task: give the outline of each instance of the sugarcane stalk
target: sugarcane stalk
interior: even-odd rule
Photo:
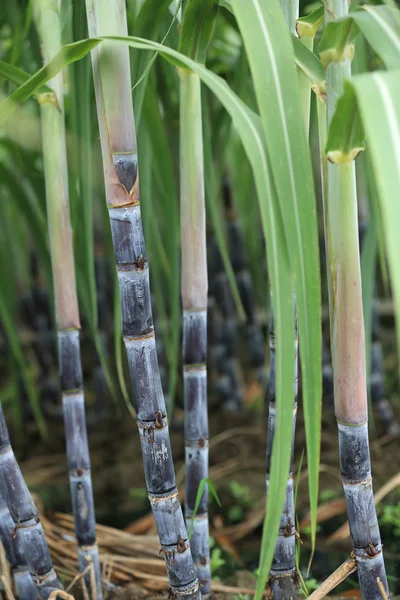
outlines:
[[[391,435],[398,435],[400,429],[396,419],[391,405],[386,397],[385,390],[385,378],[383,354],[382,344],[380,340],[380,320],[375,296],[376,294],[376,285],[374,285],[374,295],[372,303],[372,329],[371,333],[372,340],[370,353],[369,388],[372,406],[384,428],[384,433]],[[361,254],[367,229],[367,209],[364,214],[359,210],[359,245]],[[357,187],[362,179],[358,174],[356,168],[357,182]],[[359,189],[356,190],[360,197]]]
[[[298,368],[298,337],[297,317],[295,313],[295,326],[294,365],[295,369],[294,388],[294,401],[292,423],[292,451],[284,504],[272,563],[270,571],[270,582],[273,598],[282,599],[297,598],[297,583],[295,554],[296,546],[295,512],[294,499],[293,466],[295,432],[297,411],[298,380],[297,376]],[[267,391],[269,403],[267,447],[267,496],[269,491],[269,483],[272,452],[275,429],[276,410],[275,353],[275,337],[273,307],[271,298],[269,328],[270,370]]]
[[[329,288],[329,296],[331,320],[331,336],[335,410],[338,425],[340,465],[354,554],[356,559],[361,592],[364,600],[377,600],[382,597],[380,585],[384,587],[385,593],[389,595],[379,529],[374,503],[369,448],[365,353],[365,339],[362,303],[360,261],[358,238],[357,198],[354,161],[329,163],[327,167],[328,196],[324,201]],[[338,98],[343,93],[344,80],[351,76],[351,61],[348,53],[327,65],[327,119],[329,124],[335,111]],[[325,22],[345,17],[348,13],[348,0],[327,0],[325,6]]]
[[[138,159],[132,102],[128,47],[106,41],[92,50],[92,61],[103,162],[105,187],[119,284],[123,335],[126,348],[141,444],[147,489],[167,569],[171,590],[179,598],[199,598],[200,594],[175,480],[166,409],[158,365],[150,296],[149,269],[143,232],[139,196]],[[110,35],[127,36],[127,30],[125,1],[106,2],[86,0],[90,36]]]
[[[16,543],[11,546],[7,544],[10,558],[13,554],[17,562],[25,560],[29,568],[30,575],[42,599],[47,600],[51,593],[63,589],[53,568],[52,561],[38,513],[37,509],[31,497],[10,444],[8,431],[1,403],[0,404],[0,494],[13,521],[13,529],[10,533],[7,514],[1,508],[1,531],[9,534],[16,535]],[[23,587],[27,594],[24,598],[35,598],[21,571],[17,585]]]
[[[370,363],[370,390],[372,405],[375,409],[378,417],[384,428],[384,432],[392,436],[399,436],[400,429],[399,424],[396,419],[392,406],[386,396],[385,389],[385,376],[383,354],[382,344],[380,340],[380,322],[376,299],[374,298],[372,308],[372,341]]]
[[[39,98],[41,117],[47,212],[55,301],[55,312],[58,342],[59,370],[60,376],[69,477],[78,550],[79,566],[82,573],[90,562],[94,565],[97,599],[102,599],[101,575],[96,535],[96,526],[87,435],[79,335],[80,325],[75,273],[72,234],[69,209],[68,175],[63,96],[63,76],[62,72],[49,82],[53,93],[41,94]],[[60,0],[35,0],[35,16],[41,41],[44,61],[48,62],[61,49]],[[90,573],[86,580],[90,587]]]
[[[223,408],[232,412],[239,412],[243,407],[244,399],[240,364],[238,358],[238,330],[237,313],[233,296],[218,246],[217,241],[213,240],[211,263],[211,289],[221,316],[221,320],[218,334],[219,340],[217,351],[218,362],[216,366],[218,377],[216,386],[218,394],[223,402]]]
[[[185,492],[185,517],[187,529],[193,524],[193,532],[191,540],[192,554],[203,597],[211,594],[210,582],[211,578],[208,515],[208,487],[205,487],[196,515],[194,512],[197,494],[201,480],[208,477],[208,436],[207,375],[206,363],[207,357],[207,298],[208,288],[206,242],[206,216],[205,206],[201,94],[200,78],[192,72],[180,69],[180,165],[181,197],[181,290],[183,313],[183,368],[184,390],[186,483]]]
[[[12,570],[17,596],[23,600],[36,600],[38,597],[38,592],[30,574],[25,558],[20,533],[15,529],[15,525],[0,489],[0,539],[5,551],[6,557]]]
[[[227,229],[230,257],[236,280],[241,300],[246,317],[246,326],[251,366],[255,369],[258,382],[265,388],[266,379],[265,360],[265,342],[263,333],[257,319],[255,296],[252,279],[248,267],[242,231],[232,199],[229,183],[225,178],[223,187],[224,193],[224,197],[225,209],[227,217]]]

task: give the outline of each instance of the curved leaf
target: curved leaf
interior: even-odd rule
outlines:
[[[231,0],[246,47],[269,154],[271,168],[276,185],[292,269],[294,274],[298,314],[300,351],[303,385],[303,396],[307,443],[312,541],[315,542],[318,489],[322,384],[321,379],[321,308],[319,258],[316,207],[310,156],[305,133],[292,43],[278,3],[249,0],[244,4],[239,0]],[[267,578],[272,556],[262,546],[262,551],[257,593],[261,594]],[[281,458],[281,468],[288,472],[289,462]],[[290,406],[293,400],[292,395],[283,401]],[[275,339],[281,339],[277,331]],[[266,57],[264,61],[259,60],[260,56]]]

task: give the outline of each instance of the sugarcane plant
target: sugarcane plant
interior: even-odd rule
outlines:
[[[72,232],[70,220],[67,155],[64,116],[64,97],[63,72],[49,82],[50,91],[40,95],[38,101],[40,105],[48,227],[55,302],[55,314],[58,342],[59,367],[69,476],[80,570],[87,570],[86,583],[91,586],[90,572],[86,569],[90,563],[94,569],[96,585],[97,600],[102,598],[101,574],[96,536],[96,527],[86,423],[82,370],[80,352],[80,322],[75,272]],[[61,48],[60,2],[49,0],[34,0],[35,16],[45,62],[51,60]]]
[[[296,546],[296,537],[293,471],[294,448],[297,410],[298,406],[298,330],[296,306],[296,298],[294,297],[295,340],[294,345],[294,398],[292,424],[292,450],[285,498],[275,550],[270,572],[270,584],[272,592],[274,598],[293,598],[297,597]],[[267,453],[267,494],[269,485],[273,441],[275,430],[276,409],[275,378],[275,346],[281,342],[275,336],[273,303],[271,298],[269,328],[270,370],[267,392],[269,403]],[[280,5],[288,28],[293,36],[297,36],[297,21],[299,17],[299,0],[280,0]],[[310,93],[312,88],[302,71],[298,68],[299,86],[301,96],[306,135],[309,135]]]
[[[11,446],[7,427],[2,406],[0,402],[0,494],[12,519],[14,526],[10,531],[8,516],[2,508],[1,532],[5,537],[5,547],[9,549],[8,555],[10,562],[15,568],[14,573],[17,589],[23,599],[31,599],[36,598],[38,592],[43,600],[47,600],[52,593],[63,588],[53,568],[52,561],[38,513],[25,482]],[[25,561],[29,568],[30,575],[38,591],[34,594],[24,575],[24,570],[23,566]]]
[[[143,456],[145,475],[148,493],[166,563],[170,586],[177,597],[200,597],[199,586],[176,486],[166,409],[158,365],[150,295],[149,270],[141,218],[139,186],[138,156],[133,112],[128,47],[107,41],[92,50],[92,61],[103,162],[105,188],[119,284],[123,335],[126,348]],[[127,28],[125,0],[118,0],[114,4],[93,0],[86,0],[89,33],[91,37],[105,35],[127,37]]]
[[[216,328],[212,333],[212,338],[216,343],[214,354],[215,370],[217,375],[215,390],[222,403],[223,408],[228,411],[239,413],[243,406],[243,387],[241,383],[241,370],[238,357],[239,335],[239,330],[235,303],[229,280],[226,272],[217,240],[212,238],[211,243],[209,267],[210,275],[210,298],[214,305],[215,324]]]
[[[192,555],[203,597],[208,597],[211,591],[211,582],[208,513],[208,487],[205,486],[196,514],[195,509],[198,490],[202,480],[208,478],[208,419],[207,396],[207,298],[208,290],[207,267],[206,227],[201,89],[200,76],[182,67],[179,71],[180,81],[180,139],[181,287],[183,314],[183,368],[185,423],[185,458],[186,466],[185,517],[187,529],[193,531],[190,542]],[[218,8],[214,0],[188,0],[184,9],[179,51],[201,63],[205,62],[207,48],[212,34]]]
[[[240,222],[239,216],[233,203],[231,187],[231,183],[226,176],[223,183],[223,194],[225,209],[227,220],[227,230],[228,244],[231,262],[246,318],[246,328],[250,366],[254,371],[256,379],[260,386],[263,391],[266,385],[265,341],[262,329],[258,320],[254,286],[247,259],[243,233]]]
[[[329,140],[326,149],[329,162],[325,167],[323,177],[327,178],[324,201],[324,215],[330,313],[332,362],[333,367],[335,412],[338,425],[340,465],[354,554],[356,559],[361,592],[364,599],[377,599],[389,594],[379,529],[373,497],[368,431],[368,413],[365,356],[365,341],[361,284],[356,184],[354,160],[362,148],[358,137],[353,136],[346,147],[334,148]],[[338,103],[338,99],[343,93],[345,79],[351,76],[351,61],[355,46],[350,38],[336,53],[327,51],[327,46],[343,34],[343,22],[338,21],[348,15],[348,0],[327,0],[325,7],[325,39],[319,48],[322,61],[326,65],[327,87],[327,126],[331,125]]]
[[[128,44],[143,51],[155,51],[178,66],[182,81],[182,124],[187,127],[189,107],[197,93],[196,83],[184,81],[195,73],[212,90],[232,118],[252,169],[264,234],[273,302],[272,389],[276,399],[268,444],[270,481],[257,584],[257,597],[261,599],[269,573],[284,546],[291,559],[294,536],[292,493],[288,479],[292,458],[294,383],[296,379],[293,345],[297,341],[293,305],[297,309],[310,493],[312,544],[315,539],[319,454],[321,381],[320,288],[316,210],[309,153],[303,115],[310,101],[297,84],[295,62],[307,73],[317,94],[330,304],[332,357],[341,467],[355,557],[363,598],[385,597],[389,594],[373,500],[368,443],[364,344],[354,167],[353,160],[362,147],[358,140],[360,113],[371,144],[371,157],[386,229],[389,265],[393,281],[396,315],[400,317],[399,235],[392,223],[400,222],[399,204],[393,201],[393,190],[400,186],[398,151],[400,144],[400,112],[395,99],[400,95],[398,35],[387,14],[399,23],[399,11],[379,11],[373,6],[347,17],[347,0],[326,0],[326,27],[319,49],[320,59],[289,32],[277,0],[220,1],[239,31],[251,72],[252,111],[232,90],[226,81],[195,60],[190,52],[180,53],[169,46],[142,39],[127,38],[125,4],[86,0],[91,39],[68,47],[67,52],[16,91],[11,99],[20,104],[69,63],[91,50],[108,206],[120,288],[122,325],[136,407],[148,491],[173,592],[180,597],[208,593],[206,585],[200,591],[177,495],[165,406],[157,360],[150,297],[148,263],[143,234],[140,208],[137,149],[132,108]],[[350,64],[353,51],[353,19],[362,30],[367,21],[368,40],[375,50],[384,38],[381,50],[386,67],[397,71],[351,77]],[[281,582],[284,569],[280,570],[273,594],[288,597],[296,594],[292,564],[288,565],[288,590]],[[184,359],[197,366],[188,351],[204,349],[205,326],[196,328],[198,348],[184,340]],[[199,304],[183,306],[191,314],[205,311],[204,269]],[[197,102],[192,144],[200,150],[199,106]],[[6,101],[0,108],[0,122],[14,110],[14,103]],[[199,209],[202,187],[198,187],[192,206]],[[203,226],[203,213],[192,213],[193,221]],[[194,0],[183,4],[188,12]],[[4,496],[14,519],[10,499]],[[100,35],[111,35],[114,39],[99,39]],[[184,247],[194,249],[184,238]],[[186,325],[186,334],[196,329]],[[388,27],[391,35],[381,38]],[[192,154],[187,150],[183,162]]]

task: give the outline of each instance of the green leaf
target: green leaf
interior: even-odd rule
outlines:
[[[388,69],[395,69],[399,68],[400,62],[400,10],[392,5],[382,6],[372,6],[367,4],[352,12],[345,19],[337,21],[328,25],[323,35],[319,49],[322,61],[325,65],[321,52],[323,52],[325,47],[328,52],[330,46],[336,43],[340,44],[347,43],[344,39],[346,30],[350,36],[347,40],[348,45],[348,52],[351,56],[352,48],[351,40],[359,29],[369,44],[382,60]],[[340,33],[343,35],[342,40],[336,40],[335,35],[340,38]]]
[[[309,152],[306,138],[291,39],[278,4],[274,2],[263,3],[258,0],[250,0],[244,4],[241,0],[233,0],[232,3],[244,41],[252,74],[279,202],[292,270],[294,274],[298,313],[300,352],[303,382],[303,395],[307,442],[309,477],[310,505],[313,545],[315,541],[320,445],[321,393],[321,309],[318,241],[315,198]],[[268,504],[261,551],[260,570],[256,597],[261,598],[268,576],[274,550],[267,538],[275,535],[279,522],[272,510],[282,507],[285,492],[290,456],[290,442],[282,445],[278,457],[276,440],[287,431],[287,423],[280,423],[278,417],[280,410],[287,416],[292,409],[293,394],[277,400],[277,428],[272,459],[271,480],[278,491],[273,509]],[[275,339],[280,340],[281,331],[277,330]],[[274,309],[278,306],[274,297]]]
[[[209,491],[213,496],[219,507],[221,507],[221,503],[218,496],[214,486],[211,480],[207,478],[203,478],[200,482],[196,497],[195,504],[191,521],[191,525],[188,534],[188,539],[190,540],[192,536],[193,532],[194,524],[194,519],[196,515],[201,501],[203,496],[203,493]],[[208,486],[208,490],[204,490],[206,486]]]
[[[313,90],[315,92],[319,95],[323,96],[326,90],[325,72],[321,62],[316,55],[293,34],[291,34],[292,44],[293,42],[296,63],[306,76],[311,81]],[[234,14],[233,6],[231,0],[220,0],[220,5],[229,11]],[[322,11],[324,10],[322,6]]]
[[[326,90],[326,78],[324,69],[320,60],[299,38],[292,34],[291,37],[294,48],[296,63],[310,81],[313,91],[319,96],[324,97]]]
[[[101,41],[97,39],[90,39],[81,41],[64,46],[50,62],[39,70],[0,104],[0,125],[6,121],[13,113],[18,105],[22,104],[33,95],[46,83],[56,75],[66,66],[82,58],[94,47]]]
[[[398,233],[400,225],[400,208],[395,191],[400,187],[400,107],[398,101],[400,94],[400,71],[385,72],[358,75],[349,80],[354,89],[356,98],[368,140],[368,148],[374,172],[376,186],[379,198],[385,236],[389,267],[394,299],[398,349],[400,353],[400,270],[398,260],[400,249],[400,237]]]
[[[310,14],[305,16],[298,19],[296,25],[296,30],[300,38],[304,36],[314,38],[319,29],[324,23],[324,14],[325,10],[323,5]]]
[[[20,214],[25,221],[32,235],[41,264],[45,272],[48,284],[51,285],[52,277],[51,273],[50,254],[47,239],[47,227],[45,215],[41,210],[40,206],[35,197],[28,193],[24,188],[24,180],[3,164],[0,164],[0,179],[3,185],[8,188],[14,203],[19,208]]]
[[[30,77],[26,72],[10,64],[0,60],[0,77],[15,84],[19,86],[23,85]],[[52,93],[52,89],[47,86],[43,86],[36,95],[40,95],[42,93]]]
[[[2,234],[0,238],[0,258],[2,266],[1,276],[2,292],[0,296],[0,320],[8,345],[8,349],[14,360],[23,381],[26,392],[41,436],[47,437],[47,428],[40,405],[37,387],[33,371],[27,363],[18,333],[16,311],[19,298],[16,293],[15,285],[18,277],[15,250],[20,250],[18,236],[21,232],[19,227],[20,223],[16,219],[16,206],[2,202],[0,208],[0,217],[2,225]],[[15,192],[15,188],[10,190],[12,199]],[[16,405],[14,415],[18,414],[18,409]],[[26,251],[22,253],[26,258]],[[18,240],[15,248],[15,241]]]
[[[377,6],[363,5],[361,9],[351,13],[348,17],[356,22],[363,35],[374,50],[383,61],[388,69],[395,69],[400,67],[400,12],[397,8],[393,8],[389,6]]]
[[[171,3],[170,0],[145,0],[140,10],[134,26],[134,32],[135,36],[156,40],[163,20],[168,13],[168,9]],[[131,78],[133,86],[133,95],[135,119],[137,123],[140,123],[144,95],[149,71],[158,54],[150,51],[144,52],[134,52],[134,59],[130,61],[131,69]],[[168,35],[169,31],[176,19],[176,11],[166,35]]]
[[[207,50],[212,36],[218,11],[218,0],[188,0],[184,13],[179,46],[179,52],[201,63],[205,64]]]
[[[345,93],[338,100],[337,107],[329,128],[326,150],[327,157],[330,162],[337,164],[342,164],[352,162],[365,147],[364,140],[364,133],[359,113],[356,104],[354,95],[355,93],[351,85],[345,82]]]
[[[354,38],[358,32],[358,28],[352,19],[330,21],[326,26],[319,45],[318,50],[324,69],[329,63],[333,62],[338,63],[343,62],[347,59],[352,59],[354,55]]]
[[[149,221],[154,222],[153,233],[158,229],[158,237],[162,237],[163,244],[158,246],[160,251],[158,261],[161,266],[158,275],[153,279],[152,288],[156,294],[157,307],[161,307],[163,301],[165,297],[165,283],[168,287],[168,305],[160,317],[163,333],[164,348],[168,364],[168,386],[169,406],[167,410],[171,411],[174,402],[176,390],[178,367],[180,356],[180,322],[181,314],[180,291],[180,283],[179,204],[172,157],[172,153],[166,130],[166,123],[168,116],[163,120],[154,82],[150,79],[145,91],[145,101],[143,105],[143,126],[146,130],[150,149],[148,159],[151,164],[150,175],[155,182],[158,193],[145,196],[149,203]],[[157,266],[153,260],[152,271]],[[154,244],[158,243],[154,234]],[[147,201],[143,203],[144,211]]]

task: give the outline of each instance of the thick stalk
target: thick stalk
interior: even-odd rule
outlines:
[[[207,356],[207,299],[208,287],[206,245],[206,222],[204,190],[204,176],[200,78],[195,73],[181,69],[180,74],[180,170],[181,192],[181,290],[183,311],[183,367],[184,389],[186,481],[185,496],[185,514],[187,530],[193,524],[193,534],[191,538],[191,550],[201,588],[202,597],[209,596],[211,580],[208,517],[208,487],[205,487],[196,515],[193,515],[197,494],[201,480],[208,477],[208,425],[206,360]]]
[[[17,544],[21,553],[21,547],[32,578],[42,599],[46,600],[52,592],[63,589],[53,568],[52,561],[38,513],[37,509],[31,497],[11,447],[7,428],[1,403],[0,404],[0,493],[12,518],[17,541],[12,550],[15,554]],[[2,518],[2,528],[5,523]]]
[[[2,494],[0,489],[0,539],[3,545],[7,559],[10,564],[18,597],[23,600],[36,600],[38,597],[38,592],[29,571],[24,554],[20,532],[15,531],[15,525]]]
[[[102,598],[101,576],[96,535],[95,516],[87,435],[79,336],[80,324],[76,284],[69,206],[67,158],[63,100],[63,76],[61,72],[48,83],[54,92],[41,95],[39,99],[41,115],[47,213],[52,267],[55,295],[55,311],[58,340],[59,365],[69,476],[80,570],[84,571],[90,562],[95,569],[97,600]],[[42,44],[44,62],[48,63],[61,48],[60,3],[49,0],[35,0],[35,17]],[[89,573],[86,580],[90,590],[91,581]]]
[[[295,558],[296,541],[295,518],[293,474],[294,445],[297,409],[297,400],[298,384],[297,380],[298,364],[297,314],[294,314],[296,335],[294,351],[294,369],[295,373],[294,388],[294,402],[292,428],[292,452],[284,505],[270,573],[270,583],[274,600],[286,600],[290,598],[297,598],[297,582]],[[269,332],[270,358],[270,374],[268,384],[269,412],[268,423],[267,458],[267,492],[268,494],[271,454],[275,428],[275,342],[274,322],[272,298],[271,298]],[[299,0],[279,0],[288,27],[292,34],[296,34],[296,21],[299,15]],[[308,134],[309,120],[309,92],[305,86],[304,75],[299,73],[300,82],[302,82],[302,100],[304,111],[305,124]]]
[[[92,62],[102,151],[105,187],[119,283],[123,334],[125,342],[142,449],[146,483],[172,591],[179,598],[200,598],[200,593],[176,486],[165,403],[158,365],[150,297],[149,268],[141,219],[136,138],[133,114],[128,47],[106,41],[92,51]],[[127,36],[125,0],[110,2],[86,0],[90,36],[109,35]]]
[[[325,218],[327,230],[327,253],[330,300],[332,357],[334,380],[335,413],[338,420],[340,464],[354,553],[356,558],[361,592],[364,600],[369,600],[381,598],[378,580],[382,583],[388,595],[388,588],[379,529],[374,504],[369,450],[364,331],[358,234],[357,199],[354,162],[342,164],[328,164],[328,196],[327,201],[328,213]],[[344,79],[351,75],[350,59],[338,63],[332,62],[327,66],[327,115],[329,124],[336,108],[337,101],[343,90]],[[348,11],[348,0],[327,0],[325,13],[326,21],[344,17]]]

